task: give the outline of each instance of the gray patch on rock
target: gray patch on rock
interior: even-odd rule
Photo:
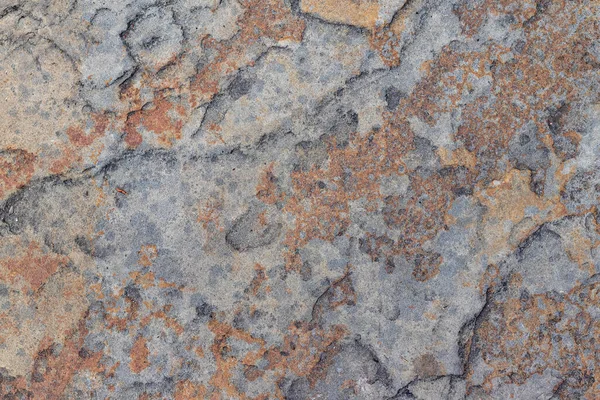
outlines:
[[[262,225],[259,220],[259,216],[261,212],[265,211],[261,206],[252,206],[248,211],[237,219],[226,235],[226,242],[234,249],[243,252],[252,249],[269,245],[278,237],[281,231],[282,225],[277,222],[269,222],[265,225]]]
[[[176,24],[172,12],[164,8],[150,8],[141,15],[130,22],[127,30],[121,34],[122,38],[132,52],[133,56],[150,69],[158,70],[176,57],[182,50],[183,33],[181,27]]]

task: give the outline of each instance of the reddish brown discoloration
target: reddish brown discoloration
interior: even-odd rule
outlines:
[[[47,161],[43,162],[40,159],[40,169],[47,168],[52,174],[61,174],[66,172],[73,168],[81,165],[87,156],[92,160],[96,160],[104,146],[101,139],[105,136],[107,130],[113,121],[107,114],[94,113],[90,115],[88,121],[67,128],[65,133],[69,139],[69,143],[60,145],[61,155],[56,158],[52,158],[49,166],[45,165]],[[92,127],[85,127],[89,123]]]
[[[162,146],[171,147],[177,140],[181,139],[181,132],[183,125],[182,117],[188,116],[185,109],[181,107],[174,107],[174,104],[168,99],[164,97],[157,97],[154,102],[151,108],[139,110],[128,115],[125,125],[125,130],[126,134],[125,141],[131,147],[136,147],[141,143],[142,139],[138,129],[143,128],[154,133]]]
[[[345,339],[367,330],[365,342],[398,355],[400,345],[382,345],[388,335],[371,329],[359,313],[375,308],[365,294],[365,270],[410,283],[414,291],[445,285],[470,287],[472,298],[486,295],[486,306],[476,318],[473,337],[465,345],[465,374],[460,377],[436,358],[439,341],[428,350],[418,348],[395,379],[431,379],[452,372],[452,383],[465,378],[472,396],[476,385],[492,396],[498,383],[522,384],[547,372],[562,377],[554,392],[558,398],[599,398],[597,295],[596,279],[571,283],[572,291],[528,294],[518,273],[503,281],[506,266],[499,261],[544,222],[572,217],[567,209],[589,214],[585,229],[598,217],[594,171],[583,171],[589,179],[577,190],[592,192],[578,208],[567,204],[566,184],[579,167],[580,148],[595,140],[572,116],[596,100],[598,62],[594,47],[600,30],[595,2],[553,1],[464,0],[454,9],[463,31],[421,68],[423,77],[414,77],[415,87],[371,121],[360,111],[359,131],[336,135],[336,125],[323,137],[300,133],[297,140],[314,140],[319,148],[318,158],[305,157],[308,164],[292,171],[295,154],[287,149],[272,162],[256,159],[256,143],[247,143],[248,165],[259,174],[257,182],[230,182],[238,187],[184,203],[199,204],[197,220],[210,268],[231,270],[236,293],[222,302],[219,293],[210,293],[201,307],[194,304],[205,283],[203,269],[191,281],[166,282],[153,264],[159,255],[155,245],[142,246],[135,261],[138,242],[126,249],[124,270],[90,272],[83,267],[103,257],[73,245],[70,226],[65,246],[54,246],[52,236],[35,226],[25,228],[23,249],[0,261],[0,275],[8,284],[2,290],[1,359],[15,377],[0,376],[0,396],[56,399],[77,395],[69,390],[86,378],[107,390],[119,396],[119,363],[85,349],[87,327],[96,334],[133,341],[130,355],[121,360],[144,381],[158,376],[185,377],[160,394],[147,387],[137,393],[140,399],[171,397],[178,399],[284,399],[285,382],[305,377],[313,389],[322,390],[318,381],[328,378]],[[387,26],[377,27],[375,2],[352,3],[346,16],[335,2],[301,1],[301,13],[284,0],[238,0],[241,12],[229,40],[186,35],[184,50],[160,69],[141,65],[119,85],[120,100],[109,106],[113,113],[91,114],[77,102],[41,147],[9,143],[0,154],[0,200],[47,173],[65,175],[64,186],[75,193],[92,172],[86,168],[97,161],[105,143],[110,144],[103,161],[123,151],[195,143],[196,138],[181,137],[195,128],[209,104],[242,68],[251,67],[270,47],[297,51],[287,44],[302,42],[307,11],[333,21],[358,25],[372,30],[352,30],[351,41],[369,41],[386,66],[398,66],[417,29],[428,31],[427,24],[415,25],[422,1],[409,1]],[[312,314],[299,307],[307,321],[292,322],[274,305],[281,295],[301,296],[313,279],[331,279],[333,263],[311,264],[314,245],[341,252],[347,241],[378,265],[355,263],[316,300]],[[257,199],[262,203],[247,231],[263,233],[276,222],[285,229],[284,240],[250,248],[230,249],[223,242],[233,214]],[[567,258],[582,275],[594,277],[597,243],[582,227],[562,239]],[[440,234],[451,227],[468,231],[467,267],[458,272],[444,270]],[[539,167],[521,166],[511,153],[525,127],[546,158]],[[110,224],[129,211],[108,202],[112,197],[133,206],[137,197],[107,184],[107,197],[96,204]],[[348,29],[311,21],[310,36],[300,47],[322,41],[327,50],[342,44],[336,35]],[[228,148],[232,130],[208,119],[199,152],[206,147]],[[149,339],[176,342],[177,351],[168,355],[167,372],[150,364]],[[436,311],[447,305],[436,298],[417,324],[440,323],[432,330],[435,340],[444,321]],[[382,73],[379,60],[372,60],[351,72],[359,84]],[[405,339],[409,329],[379,313],[378,318]],[[364,382],[347,378],[338,389],[353,388],[357,397],[363,395]],[[179,250],[166,235],[161,239],[165,260]],[[281,77],[303,72],[295,53]],[[464,202],[477,208],[477,215],[465,217],[458,210]],[[213,376],[185,375],[212,365],[217,368]],[[7,357],[7,349],[18,349],[14,338],[30,339],[24,348]],[[220,175],[221,157],[211,173],[228,185],[229,174]],[[195,191],[214,177],[186,180]],[[232,105],[227,91],[212,111]],[[346,89],[330,93],[346,107]],[[338,315],[357,326],[330,325]],[[451,122],[443,137],[432,137],[450,118]],[[261,68],[243,70],[241,75],[261,75]],[[494,23],[494,34],[506,28],[503,37],[487,37]],[[475,370],[474,358],[480,357],[484,372]],[[28,234],[49,244],[44,251]],[[261,60],[271,62],[281,55],[273,53]],[[184,181],[193,162],[186,158]],[[104,137],[109,129],[123,138]],[[283,258],[286,271],[276,273]],[[300,73],[289,82],[304,82]],[[27,15],[18,22],[27,27]]]
[[[206,230],[211,230],[224,231],[224,228],[221,223],[220,214],[223,208],[223,198],[211,198],[206,201],[204,205],[200,206],[198,212],[198,217],[197,221],[201,223],[203,228]]]
[[[250,288],[252,295],[256,296],[261,288],[262,284],[267,280],[267,277],[265,273],[265,268],[260,265],[261,264],[256,264],[255,267],[255,272],[256,274],[252,281],[250,285]]]
[[[400,230],[405,235],[402,243],[387,239],[379,238],[386,242],[385,259],[391,261],[393,255],[401,254],[415,264],[415,279],[426,280],[436,275],[441,260],[438,255],[424,252],[421,248],[422,243],[435,237],[438,231],[444,227],[444,216],[454,197],[453,191],[470,184],[473,175],[465,168],[447,168],[424,179],[417,173],[409,174],[414,195],[409,198],[405,206],[401,206],[399,197],[391,196],[381,199],[379,180],[374,178],[396,174],[405,167],[400,155],[406,154],[413,149],[413,134],[407,123],[390,122],[388,126],[368,137],[353,136],[347,148],[339,149],[334,143],[330,144],[328,169],[314,167],[308,172],[299,171],[292,174],[296,194],[288,200],[285,210],[296,216],[296,227],[286,235],[285,243],[290,248],[286,256],[288,269],[300,270],[302,263],[296,252],[313,238],[331,241],[338,235],[343,234],[350,223],[349,202],[361,199],[366,200],[366,212],[377,210],[382,199],[384,204],[383,211],[385,223],[391,228]],[[318,182],[329,182],[324,188]]]
[[[192,106],[211,99],[219,90],[225,78],[231,75],[242,67],[253,63],[254,54],[260,47],[259,42],[268,38],[277,42],[286,41],[297,42],[301,40],[305,25],[303,20],[293,16],[288,6],[281,0],[243,0],[239,2],[246,11],[237,23],[240,29],[237,35],[229,41],[220,42],[211,37],[204,37],[201,44],[206,48],[217,53],[213,60],[202,68],[195,78],[191,85],[191,91],[193,95]]]
[[[488,15],[496,17],[503,15],[510,15],[513,17],[512,24],[516,26],[532,20],[536,14],[536,1],[532,0],[528,0],[517,2],[509,0],[501,0],[499,1],[463,1],[460,6],[456,8],[455,12],[458,16],[462,25],[463,33],[469,36],[473,36],[481,27]]]
[[[131,277],[135,284],[145,289],[155,286],[155,274],[152,272],[141,273],[137,271],[130,273],[130,278]]]
[[[23,186],[28,183],[34,174],[35,168],[36,156],[24,150],[16,149],[7,149],[0,152],[0,200],[8,193]]]
[[[377,1],[369,0],[343,0],[339,1],[331,0],[300,0],[300,6],[302,11],[308,13],[315,14],[321,18],[338,23],[347,24],[367,28],[371,28],[375,27],[378,18],[380,6]]]
[[[544,31],[538,19],[532,19],[524,29],[526,39],[520,52],[492,44],[487,51],[466,53],[445,49],[439,58],[431,66],[429,75],[415,91],[421,94],[411,106],[417,116],[432,124],[437,113],[450,111],[459,101],[462,93],[472,85],[471,79],[492,78],[493,99],[483,96],[468,104],[463,110],[463,122],[458,131],[457,138],[463,142],[468,150],[476,154],[478,167],[488,171],[487,181],[500,178],[504,171],[497,162],[505,152],[512,137],[529,121],[534,121],[541,137],[550,133],[546,118],[546,110],[553,102],[553,98],[564,97],[567,103],[575,102],[583,93],[575,87],[576,80],[583,79],[591,73],[591,66],[580,61],[589,45],[589,39],[598,28],[597,22],[589,18],[579,23],[577,32],[573,34],[555,33],[568,31],[567,26],[574,24],[578,6],[566,2],[562,7],[569,8],[568,13],[561,9],[560,2],[554,2],[546,10],[557,29],[542,35],[544,40],[540,40],[540,31]],[[494,7],[499,3],[487,2],[485,8],[490,13],[501,12]],[[503,61],[509,53],[512,60],[508,62]],[[485,106],[492,100],[494,107]],[[547,55],[541,60],[539,54]],[[531,12],[527,10],[526,15],[532,16]],[[458,72],[462,73],[463,78],[459,78]],[[529,79],[520,79],[525,75]],[[436,99],[435,103],[428,99]]]
[[[558,386],[554,388],[560,399],[568,399],[568,389],[580,389],[585,399],[596,399],[600,394],[600,388],[597,384],[600,373],[597,368],[597,352],[594,344],[600,334],[600,325],[593,315],[600,287],[598,283],[588,285],[578,285],[566,294],[550,293],[529,295],[526,291],[503,300],[493,301],[487,311],[487,315],[476,332],[477,350],[481,352],[481,357],[492,370],[485,377],[483,388],[488,391],[499,382],[513,382],[521,385],[534,374],[541,374],[548,369],[559,372],[562,376],[569,376],[571,370],[580,371],[581,376],[566,380],[562,391]],[[510,281],[510,288],[514,290],[521,286],[519,276],[515,275]],[[468,380],[472,379],[473,370],[467,370]]]
[[[156,319],[163,320],[166,327],[173,330],[177,335],[181,335],[184,331],[183,327],[176,319],[171,317],[167,314],[171,306],[166,306],[161,310],[153,312],[141,319],[140,326],[145,326],[149,324],[151,320]]]
[[[419,378],[425,379],[445,374],[444,366],[440,364],[432,354],[423,354],[413,361],[413,365],[417,375],[419,376]]]
[[[298,376],[307,377],[313,386],[317,380],[325,376],[327,368],[323,359],[330,360],[339,349],[338,342],[346,336],[346,329],[340,326],[335,326],[327,331],[313,324],[297,322],[290,326],[282,347],[267,347],[264,340],[256,338],[244,331],[234,328],[228,324],[211,319],[208,326],[215,336],[211,349],[217,364],[217,371],[210,381],[210,386],[214,391],[214,395],[224,395],[242,399],[252,399],[252,398],[241,392],[231,383],[234,368],[238,365],[243,366],[244,373],[250,381],[262,378],[267,371],[275,372],[277,376],[283,376],[289,371]],[[229,349],[228,339],[233,338],[254,346],[256,350],[248,351],[244,356],[237,359],[228,355]],[[269,363],[265,370],[257,368],[256,363],[263,358]],[[268,398],[268,394],[261,394],[253,399],[259,399]],[[282,398],[283,394],[277,390],[276,398]]]
[[[331,241],[338,235],[343,235],[350,223],[349,202],[363,198],[367,201],[367,207],[375,210],[380,196],[378,180],[374,178],[394,174],[403,164],[399,156],[406,153],[411,147],[412,133],[406,125],[400,126],[389,124],[371,138],[353,135],[348,146],[341,148],[336,145],[335,140],[328,143],[330,159],[328,169],[314,166],[308,171],[296,171],[292,173],[294,193],[286,203],[284,210],[295,216],[296,220],[295,228],[287,233],[284,243],[289,249],[286,255],[286,267],[291,270],[300,271],[302,263],[297,251],[314,238]]]
[[[156,245],[143,245],[138,252],[138,264],[139,264],[145,267],[150,267],[153,263],[153,262],[158,256],[158,250]]]
[[[87,333],[84,320],[79,323],[78,328],[70,333],[64,342],[59,346],[48,339],[40,343],[40,349],[35,357],[31,380],[20,377],[14,381],[0,381],[0,392],[6,396],[17,395],[24,392],[29,394],[28,398],[36,400],[49,399],[57,399],[62,397],[67,387],[75,375],[84,371],[97,372],[99,368],[99,363],[102,356],[101,352],[95,353],[87,351],[82,347]]]
[[[256,197],[264,203],[267,204],[274,204],[284,199],[284,194],[280,191],[277,185],[277,178],[273,172],[274,167],[274,163],[270,163],[264,171],[262,175],[259,183],[256,188]]]
[[[223,394],[241,399],[250,399],[246,394],[240,393],[236,387],[231,383],[232,373],[232,369],[240,362],[246,365],[251,365],[263,355],[264,351],[264,341],[255,338],[251,335],[243,331],[236,329],[225,323],[214,320],[209,321],[209,328],[215,336],[211,350],[215,359],[217,370],[214,376],[210,380],[210,385],[216,390],[216,395]],[[227,356],[228,349],[227,338],[232,337],[250,344],[255,344],[259,346],[259,350],[255,352],[247,354],[243,361]]]
[[[414,278],[423,282],[437,275],[442,261],[438,254],[421,250],[423,243],[434,238],[445,226],[447,212],[457,192],[473,192],[478,187],[486,187],[493,179],[501,179],[510,169],[503,160],[511,140],[528,121],[534,121],[541,138],[550,134],[546,118],[546,109],[556,95],[564,96],[568,102],[576,101],[581,94],[574,84],[576,80],[584,79],[591,71],[590,66],[580,62],[598,24],[589,18],[580,22],[581,29],[571,35],[548,33],[542,41],[538,39],[540,28],[534,6],[522,4],[516,23],[525,24],[526,40],[520,52],[512,52],[513,61],[505,63],[504,58],[511,50],[494,44],[485,51],[460,52],[446,46],[436,60],[426,66],[426,77],[416,86],[412,96],[401,99],[396,113],[387,115],[387,126],[371,135],[372,140],[355,135],[350,138],[350,144],[342,150],[333,145],[329,145],[329,163],[327,168],[313,167],[312,171],[292,173],[294,192],[283,209],[295,216],[295,228],[286,235],[285,243],[289,250],[286,254],[287,269],[300,270],[302,263],[298,251],[314,238],[330,241],[345,231],[351,222],[348,214],[350,201],[364,199],[368,207],[377,208],[376,201],[384,201],[384,218],[389,227],[402,232],[402,243],[383,235],[367,245],[373,260],[383,257],[391,271],[393,255],[401,255],[415,265]],[[465,93],[472,89],[475,80],[491,79],[494,99],[482,96],[463,106],[462,120],[455,139],[466,147],[455,151],[469,155],[466,162],[456,163],[426,177],[416,171],[408,171],[412,196],[407,200],[392,196],[381,199],[378,181],[371,178],[395,174],[403,165],[402,159],[413,147],[413,134],[408,123],[408,118],[415,117],[431,125],[435,124],[440,114],[450,112],[460,104]],[[558,4],[552,4],[545,12],[551,13],[563,28],[574,23],[578,5],[565,5],[570,10],[563,15]],[[502,2],[497,9],[486,4],[485,9],[492,13],[501,13],[510,2]],[[318,181],[333,183],[338,189],[319,188]],[[578,143],[577,135],[564,133],[570,142]],[[556,197],[555,215],[559,215],[562,209]],[[539,60],[537,54],[549,55],[545,60]],[[487,106],[491,100],[495,106]],[[560,75],[552,71],[563,71]]]
[[[92,145],[96,140],[104,135],[109,123],[109,118],[104,114],[93,114],[91,117],[95,127],[87,133],[84,130],[81,126],[74,126],[67,128],[66,133],[71,143],[72,144],[77,147],[86,147]]]
[[[60,268],[68,263],[68,257],[51,253],[49,254],[43,251],[38,243],[34,242],[30,242],[24,250],[24,256],[7,259],[0,261],[2,268],[7,274],[6,278],[14,281],[18,277],[24,279],[32,291],[37,291],[48,279],[52,275]]]
[[[146,339],[141,336],[135,341],[130,353],[130,360],[129,366],[132,372],[138,374],[147,368],[150,364],[148,359],[149,351],[147,347],[147,343]]]
[[[346,336],[347,332],[346,328],[338,325],[334,326],[329,330],[325,330],[319,327],[308,323],[296,322],[290,326],[281,349],[275,348],[270,349],[265,353],[265,358],[269,363],[268,369],[277,371],[283,374],[288,370],[299,376],[308,378],[312,386],[326,374],[326,369],[319,365],[322,354],[329,350],[336,352],[340,349],[335,345]]]
[[[329,302],[331,309],[335,310],[337,308],[343,305],[347,305],[351,306],[356,304],[357,296],[354,289],[349,269],[344,276],[332,284],[331,289],[332,289],[329,295]]]
[[[387,67],[396,67],[402,62],[399,51],[406,43],[407,38],[415,34],[416,27],[419,23],[419,13],[423,4],[423,0],[412,0],[405,3],[401,9],[397,11],[395,15],[388,25],[379,25],[374,27],[371,32],[369,39],[371,47],[375,49]]]
[[[72,143],[77,146],[87,146],[93,142],[93,138],[86,135],[81,127],[69,127],[66,132],[67,135]]]
[[[195,384],[188,380],[183,380],[176,383],[175,396],[175,400],[201,400],[206,399],[207,390],[205,386],[200,384],[200,385]]]
[[[141,134],[137,132],[133,126],[131,125],[127,125],[125,129],[125,136],[124,140],[127,146],[131,148],[136,148],[143,142],[143,138]]]

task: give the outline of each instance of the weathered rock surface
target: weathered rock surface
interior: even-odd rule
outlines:
[[[14,399],[600,399],[600,3],[595,0],[158,0],[0,0],[0,398]]]

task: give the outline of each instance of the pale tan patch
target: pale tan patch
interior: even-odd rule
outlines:
[[[440,161],[443,166],[464,166],[470,168],[475,168],[477,161],[476,155],[463,148],[460,148],[452,151],[442,147],[437,150],[438,157],[440,157]]]
[[[486,249],[484,253],[491,257],[490,262],[510,250],[509,239],[513,242],[519,242],[527,237],[535,227],[543,223],[554,220],[566,215],[566,210],[559,198],[551,199],[542,198],[533,193],[529,186],[531,172],[512,169],[501,181],[495,181],[486,189],[476,192],[475,195],[488,210],[483,218],[482,236],[486,244]],[[539,210],[534,214],[526,217],[527,208]]]
[[[49,278],[33,299],[20,291],[16,291],[11,294],[11,308],[6,314],[0,314],[0,343],[5,346],[0,353],[0,368],[5,368],[13,376],[24,375],[32,369],[33,359],[43,341],[50,343],[62,343],[77,326],[88,307],[88,302],[85,295],[85,284],[83,278],[79,275],[66,269],[62,269]],[[24,308],[28,308],[32,313],[30,317],[23,317]]]
[[[302,11],[306,13],[315,14],[324,19],[329,21],[357,26],[371,29],[375,27],[378,18],[380,7],[377,1],[361,0],[302,0],[300,6]]]

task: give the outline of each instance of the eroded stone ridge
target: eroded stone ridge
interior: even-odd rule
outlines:
[[[600,213],[600,3],[596,0],[101,0],[0,0],[0,396],[4,399],[420,399],[600,399]]]

